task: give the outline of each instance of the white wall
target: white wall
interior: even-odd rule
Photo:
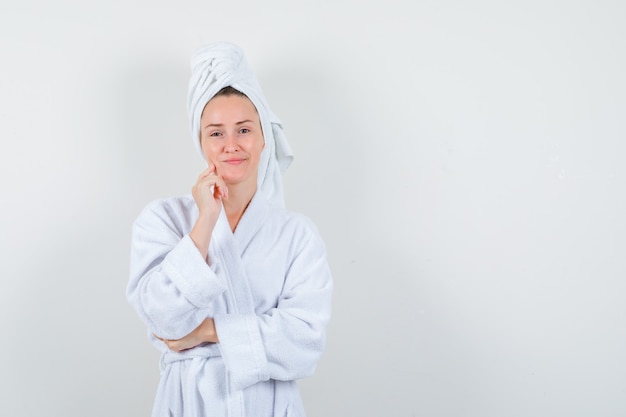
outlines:
[[[389,2],[216,2],[32,0],[5,5],[0,16],[0,173],[2,204],[0,220],[0,330],[0,416],[141,416],[149,413],[158,377],[157,357],[147,341],[144,327],[125,300],[131,222],[146,202],[158,197],[187,193],[202,167],[188,136],[185,103],[189,55],[200,43],[228,39],[243,46],[275,111],[283,121],[297,158],[285,178],[289,206],[314,218],[327,242],[337,286],[327,351],[315,376],[300,383],[309,417],[348,416],[626,416],[626,169],[623,162],[626,149],[626,5],[607,0],[497,2],[493,1]]]

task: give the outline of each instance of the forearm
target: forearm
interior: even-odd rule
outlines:
[[[189,234],[189,236],[200,253],[203,259],[208,260],[208,253],[212,232],[216,221],[209,216],[199,216],[192,229]]]
[[[171,250],[159,264],[146,271],[152,263],[151,246],[138,250],[134,250],[131,259],[131,279],[127,292],[129,300],[149,327],[157,336],[169,339],[178,339],[190,333],[207,317],[211,304],[226,288],[225,284],[213,271],[199,254],[190,237],[184,238]]]
[[[294,380],[311,375],[323,351],[326,337],[325,333],[330,311],[322,303],[320,312],[313,311],[303,314],[299,311],[281,311],[280,307],[261,315],[250,314],[242,315],[232,314],[216,315],[215,324],[219,338],[222,355],[231,376],[231,382],[236,388],[241,389],[258,382],[270,379],[283,380]]]
[[[203,258],[208,261],[208,251],[212,233],[222,208],[222,198],[228,196],[228,190],[223,180],[216,174],[214,165],[210,163],[208,168],[200,174],[197,182],[192,189],[192,194],[197,207],[199,215],[189,235]]]
[[[175,352],[179,352],[193,348],[204,343],[215,343],[219,342],[213,318],[206,318],[197,328],[183,338],[175,340],[169,340],[161,338],[156,334],[155,336],[165,343],[169,349]]]

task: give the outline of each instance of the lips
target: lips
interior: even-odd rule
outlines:
[[[232,165],[238,165],[246,161],[242,158],[231,158],[233,159],[228,159],[223,161],[224,163]]]

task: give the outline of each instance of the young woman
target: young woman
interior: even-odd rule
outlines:
[[[332,283],[324,245],[313,223],[304,216],[284,209],[281,176],[291,161],[291,153],[278,120],[271,112],[256,80],[238,47],[228,43],[216,43],[200,49],[193,57],[188,106],[193,139],[208,165],[191,190],[193,195],[154,201],[144,209],[133,225],[130,280],[127,290],[128,299],[148,327],[151,341],[162,352],[160,381],[152,416],[229,416],[305,416],[295,380],[312,374],[324,348],[326,326],[330,318]]]

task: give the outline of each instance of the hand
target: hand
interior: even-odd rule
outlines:
[[[207,216],[217,218],[221,209],[221,202],[222,198],[228,198],[228,189],[222,178],[217,174],[215,165],[210,163],[209,167],[200,174],[196,183],[192,189],[192,194],[198,208],[200,216]]]
[[[173,340],[164,339],[154,335],[158,339],[165,343],[169,349],[175,352],[181,352],[195,347],[203,343],[216,343],[219,341],[217,335],[213,318],[207,318],[194,330],[189,334],[181,339]]]
[[[221,177],[217,175],[214,164],[210,164],[208,168],[200,174],[196,183],[192,189],[192,194],[199,211],[199,216],[189,234],[190,237],[200,252],[204,259],[207,259],[209,246],[212,233],[222,207],[222,198],[228,198],[228,189],[225,183]]]

